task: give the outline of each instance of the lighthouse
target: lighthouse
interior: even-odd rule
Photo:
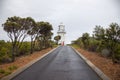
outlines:
[[[65,34],[66,34],[65,30],[65,26],[61,23],[58,27],[58,32],[57,33],[60,37],[61,35],[61,38],[59,42],[62,46],[63,45],[65,44]]]

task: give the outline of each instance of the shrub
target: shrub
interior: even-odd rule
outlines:
[[[3,74],[5,73],[5,70],[1,69],[0,68],[0,73]]]
[[[12,73],[11,71],[6,71],[2,69],[0,69],[0,74],[3,74],[1,75],[6,76]],[[1,78],[1,77],[0,76],[0,78]]]
[[[14,65],[12,67],[11,65],[8,69],[11,71],[16,70],[18,67]]]
[[[7,71],[3,74],[6,76],[12,73],[13,72]]]
[[[23,43],[20,48],[18,54],[18,56],[23,55],[29,52],[30,50],[30,42],[23,42]]]
[[[120,60],[120,44],[116,49],[115,53],[115,57],[119,62]]]
[[[3,62],[8,62],[10,58],[9,51],[7,48],[3,47],[2,47],[0,51],[0,63]]]

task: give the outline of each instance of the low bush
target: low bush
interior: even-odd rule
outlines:
[[[30,52],[30,42],[23,42],[23,44],[21,46],[17,55],[20,56],[21,55],[25,55],[25,54]]]
[[[16,70],[18,67],[14,65],[12,67],[11,65],[8,69],[11,71]]]
[[[5,70],[1,69],[0,68],[0,73],[3,74],[5,73]]]

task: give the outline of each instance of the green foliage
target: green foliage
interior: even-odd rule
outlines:
[[[120,43],[117,48],[116,46],[115,54],[116,52],[115,57],[116,59],[120,61]]]
[[[90,37],[89,40],[88,50],[93,51],[97,51],[98,45],[99,45],[99,41],[95,39],[92,37]]]
[[[41,21],[43,22],[39,22],[40,32],[39,30],[40,35],[38,39],[39,39],[41,48],[46,48],[50,47],[50,44],[51,38],[53,34],[51,31],[53,30],[52,26],[49,22],[45,22]]]
[[[84,46],[82,42],[82,38],[80,36],[77,40],[73,41],[72,40],[72,45],[76,44],[78,46],[82,48],[84,47]]]
[[[84,44],[84,48],[87,48],[89,44],[89,38],[90,38],[88,33],[83,33],[82,38],[82,43]]]
[[[79,46],[75,44],[70,45],[75,48],[79,48]]]
[[[8,18],[4,24],[2,25],[4,30],[7,32],[8,36],[10,39],[12,43],[12,53],[11,51],[12,55],[12,61],[16,60],[15,59],[15,54],[17,54],[17,48],[18,50],[21,45],[23,41],[27,35],[27,31],[28,32],[30,28],[28,27],[32,26],[29,24],[31,24],[31,20],[30,22],[31,18],[24,18],[13,16],[15,17],[12,17]]]
[[[3,74],[5,73],[5,70],[1,69],[0,68],[0,73]]]
[[[6,76],[12,73],[13,72],[8,71],[5,71],[4,75]]]
[[[61,38],[61,36],[57,35],[59,36],[55,36],[54,39],[55,41],[56,39],[56,44],[58,44],[58,42]]]
[[[111,23],[107,29],[104,29],[104,28],[100,26],[96,26],[95,30],[94,31],[95,38],[99,41],[99,49],[98,47],[99,51],[101,51],[105,49],[109,50],[109,54],[110,54],[113,60],[113,63],[117,58],[118,60],[119,55],[119,51],[120,49],[119,44],[120,46],[119,42],[120,44],[120,26],[116,23]]]
[[[12,73],[11,71],[7,71],[2,69],[0,69],[0,74],[3,74],[1,75],[6,76]]]
[[[105,29],[104,28],[100,26],[96,26],[94,29],[94,32],[93,30],[94,35],[92,35],[96,38],[94,39],[100,40],[105,38]]]
[[[8,52],[9,52],[7,48],[3,47],[2,46],[0,53],[0,61],[3,61],[9,58]]]
[[[6,54],[5,51],[9,52],[9,54],[11,54],[12,63],[14,61],[16,56],[22,55],[30,51],[30,53],[33,53],[34,50],[36,50],[35,45],[36,47],[36,43],[34,42],[38,42],[39,44],[39,45],[37,49],[38,50],[39,47],[40,51],[42,49],[47,48],[51,46],[51,38],[53,34],[51,31],[53,30],[52,25],[48,22],[35,22],[35,20],[30,17],[23,18],[15,16],[11,17],[8,17],[8,18],[4,24],[2,24],[4,31],[6,31],[9,38],[10,38],[11,42],[10,41],[11,45],[11,48],[9,49],[5,48],[7,47],[3,48],[2,49],[3,54],[2,52],[1,55],[5,55]],[[24,43],[24,39],[25,39],[27,35],[29,35],[31,39],[31,44],[29,45],[28,43]],[[3,41],[0,43],[2,44],[5,42]],[[8,51],[6,50],[10,50],[10,52]],[[1,60],[3,60],[2,58]],[[3,59],[3,56],[2,57]]]
[[[18,67],[14,65],[13,66],[9,66],[9,68],[7,68],[11,71],[16,70]]]
[[[10,60],[11,54],[10,56],[11,50],[10,51],[11,48],[10,43],[8,42],[6,42],[2,40],[0,40],[0,63],[4,62],[8,62]]]
[[[83,37],[78,38],[77,40],[73,41],[73,44],[76,44],[81,47],[82,46],[84,46],[85,49],[92,51],[96,51],[102,53],[100,54],[108,55],[112,58],[113,62],[120,61],[120,25],[119,25],[116,23],[111,23],[107,29],[106,27],[106,29],[100,26],[96,26],[94,29],[93,33],[94,33],[92,37],[90,37],[88,33],[85,33],[81,36]]]
[[[30,42],[23,42],[19,50],[18,56],[19,55],[25,55],[25,54],[30,52],[30,47],[31,49],[30,45]]]

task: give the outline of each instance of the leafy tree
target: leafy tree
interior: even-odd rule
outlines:
[[[89,34],[87,33],[85,33],[81,36],[83,37],[78,38],[77,40],[73,41],[73,44],[81,45],[82,43],[86,49],[87,48],[89,50],[102,52],[103,55],[112,57],[113,62],[117,62],[119,61],[120,63],[120,25],[119,25],[116,23],[111,23],[107,29],[106,27],[106,29],[100,26],[100,25],[95,27],[93,32],[93,34],[94,32],[93,37],[89,37]]]
[[[94,37],[99,40],[104,39],[105,39],[105,29],[104,28],[100,26],[96,26],[94,29],[93,34],[94,32]]]
[[[52,42],[51,41],[53,34],[54,33],[50,32],[47,37],[47,43],[48,41],[47,45],[48,43],[47,47],[52,47]]]
[[[14,17],[9,17],[3,25],[2,25],[4,30],[6,31],[9,38],[10,38],[11,42],[8,43],[12,45],[12,49],[11,53],[12,57],[12,61],[16,60],[15,59],[15,56],[25,52],[26,52],[28,51],[23,48],[26,48],[22,46],[24,45],[25,46],[24,44],[28,45],[25,47],[28,47],[29,45],[23,42],[25,38],[29,35],[31,39],[31,53],[33,53],[35,46],[35,44],[36,40],[38,44],[39,42],[40,49],[44,48],[48,48],[51,44],[50,45],[52,34],[53,36],[52,29],[53,31],[52,25],[48,22],[35,22],[34,19],[33,19],[30,17],[24,18],[13,16]],[[5,50],[5,48],[0,47],[0,50],[1,48],[3,52]]]
[[[108,28],[104,29],[104,28],[100,26],[96,26],[95,31],[94,29],[94,34],[96,39],[99,40],[99,44],[98,47],[102,49],[101,50],[105,48],[107,48],[111,53],[112,59],[114,63],[115,61],[116,54],[120,53],[119,52],[118,48],[120,44],[120,26],[116,23],[111,23]]]
[[[44,48],[47,48],[48,46],[48,40],[51,39],[52,33],[51,32],[53,29],[51,24],[47,22],[40,22],[40,26],[41,28],[39,32],[41,35],[40,36],[42,37],[42,41]]]
[[[3,25],[5,31],[7,32],[8,36],[10,39],[12,43],[12,61],[16,60],[15,59],[15,54],[17,54],[17,50],[19,49],[22,44],[23,41],[27,35],[27,34],[29,27],[28,22],[29,24],[29,20],[25,18],[22,18],[14,16],[15,17],[12,17],[8,18],[4,24]]]
[[[61,36],[57,35],[59,36],[55,36],[54,39],[55,40],[56,40],[57,45],[58,43],[58,42],[61,38]]]
[[[27,26],[28,24],[29,29],[27,33],[28,33],[29,36],[30,34],[31,42],[31,49],[30,53],[32,54],[34,50],[35,42],[34,41],[37,35],[37,29],[36,22],[34,21],[35,20],[30,17],[25,18],[27,19],[28,23]]]
[[[108,26],[110,27],[106,29],[106,36],[107,44],[107,48],[111,50],[111,51],[113,62],[115,61],[115,56],[117,47],[120,45],[120,26],[116,23],[112,23]]]
[[[97,45],[97,50],[95,51],[100,51],[104,48],[106,47],[106,37],[105,39],[106,35],[106,30],[102,27],[100,25],[95,27],[93,32],[94,34],[93,35],[95,39],[94,41],[97,41],[98,47]]]
[[[84,46],[86,49],[89,44],[89,38],[90,38],[88,33],[83,33],[82,37],[82,41],[84,45]]]

